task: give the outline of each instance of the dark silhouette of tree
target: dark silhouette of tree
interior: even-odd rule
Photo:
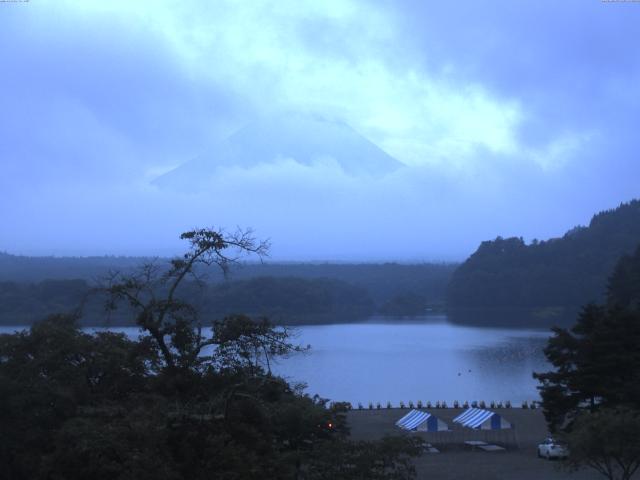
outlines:
[[[184,257],[172,261],[168,268],[149,263],[130,275],[113,274],[106,288],[113,303],[125,302],[131,307],[143,334],[136,341],[112,332],[90,334],[78,329],[77,316],[52,316],[21,333],[0,335],[0,461],[3,477],[11,480],[54,479],[151,479],[155,480],[246,479],[280,478],[309,479],[415,479],[411,458],[420,452],[420,439],[410,438],[385,440],[381,442],[355,442],[348,440],[344,404],[329,408],[325,399],[306,395],[302,386],[292,385],[271,373],[271,359],[305,349],[292,344],[289,330],[272,326],[266,319],[254,320],[242,315],[232,315],[210,323],[211,329],[205,329],[196,309],[181,298],[178,292],[187,277],[199,281],[197,265],[214,263],[225,269],[243,253],[265,254],[266,246],[245,233],[229,236],[219,231],[197,230],[182,235],[191,245]]]
[[[623,256],[618,263],[609,281],[607,296],[609,305],[614,305],[620,308],[640,310],[640,244],[634,254]]]
[[[555,367],[554,371],[533,374],[541,383],[540,390],[545,415],[551,429],[556,430],[571,422],[579,412],[585,410],[594,411],[601,407],[611,407],[619,405],[627,405],[640,408],[640,355],[637,350],[640,343],[640,314],[634,312],[591,305],[585,308],[579,317],[576,325],[570,329],[555,328],[554,333],[544,351],[550,363]]]
[[[630,480],[640,466],[640,411],[626,408],[602,409],[596,412],[580,415],[576,420],[570,431],[565,437],[570,445],[571,451],[567,462],[569,467],[576,469],[586,466],[594,469],[610,480]]]
[[[608,304],[601,306],[591,304],[584,308],[575,325],[570,329],[555,328],[544,353],[555,369],[549,372],[533,374],[539,381],[544,413],[550,430],[563,433],[570,447],[569,464],[576,468],[586,464],[611,479],[629,479],[640,465],[640,442],[637,435],[640,430],[640,312],[636,300],[640,295],[640,284],[636,281],[640,272],[640,247],[633,256],[625,256],[620,259],[610,280],[608,291]]]
[[[165,368],[170,371],[181,368],[188,369],[202,362],[200,354],[204,348],[213,344],[215,340],[203,337],[202,324],[198,318],[198,312],[191,304],[181,300],[177,294],[179,288],[188,277],[199,282],[203,281],[198,277],[197,267],[216,265],[226,274],[232,264],[236,263],[244,254],[255,254],[261,258],[267,254],[269,246],[267,242],[256,241],[250,230],[239,230],[232,234],[213,229],[196,229],[182,234],[180,238],[189,242],[189,249],[183,256],[171,260],[169,269],[165,270],[153,263],[144,264],[133,274],[114,273],[107,280],[106,291],[109,295],[108,308],[115,309],[118,303],[124,301],[136,312],[136,324],[150,335],[161,353]]]

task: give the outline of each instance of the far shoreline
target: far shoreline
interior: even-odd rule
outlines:
[[[275,326],[290,327],[326,326],[347,324],[356,325],[376,324],[397,325],[409,325],[446,323],[454,326],[476,328],[495,328],[511,330],[541,330],[546,331],[555,326],[567,327],[574,323],[578,310],[577,308],[565,307],[560,315],[556,314],[547,316],[539,315],[540,309],[501,307],[491,308],[473,308],[455,309],[439,312],[427,312],[422,315],[388,315],[376,314],[362,318],[329,318],[325,315],[307,316],[297,321],[291,318],[282,319],[266,314],[246,314],[253,319],[268,318]],[[90,318],[85,320],[81,317],[78,325],[83,328],[134,328],[138,326],[134,323],[121,318],[103,319]],[[12,328],[21,329],[29,328],[45,318],[23,319],[22,321],[0,322],[0,329],[4,330]],[[224,315],[211,315],[201,323],[205,326],[209,325],[216,319],[224,318]],[[520,319],[514,323],[513,319]]]

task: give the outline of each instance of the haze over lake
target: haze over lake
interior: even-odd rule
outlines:
[[[446,401],[450,404],[454,401],[511,401],[515,406],[524,401],[538,400],[537,384],[531,375],[533,371],[546,371],[549,367],[542,352],[549,334],[548,330],[530,330],[460,326],[449,323],[444,315],[405,320],[385,317],[375,317],[364,323],[335,324],[296,327],[296,342],[302,345],[312,345],[309,353],[296,355],[278,362],[274,369],[279,374],[294,382],[307,382],[307,392],[336,401],[351,401],[355,407],[359,401],[366,407],[369,402],[379,402],[384,406],[390,400],[395,406],[401,401]],[[139,334],[136,327],[113,328],[135,338]],[[0,333],[7,333],[21,327],[0,327]]]

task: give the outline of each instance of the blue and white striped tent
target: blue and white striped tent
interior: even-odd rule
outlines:
[[[452,420],[454,423],[458,423],[465,427],[484,430],[499,430],[512,428],[512,425],[500,415],[494,412],[487,410],[475,408],[469,408]]]
[[[431,432],[444,431],[448,430],[448,425],[436,417],[427,412],[417,410],[413,409],[394,424],[399,427],[406,430],[413,431]]]

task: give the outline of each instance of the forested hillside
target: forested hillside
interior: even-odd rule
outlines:
[[[423,291],[417,279],[414,291],[408,287],[407,293],[399,293],[389,300],[385,300],[389,295],[383,290],[374,302],[373,292],[364,287],[333,278],[312,278],[267,276],[214,282],[199,285],[193,282],[185,282],[178,291],[179,297],[197,308],[202,318],[208,320],[242,312],[256,317],[267,316],[275,323],[288,324],[329,323],[361,320],[378,313],[388,315],[420,315],[430,308],[442,301],[442,296],[429,296],[426,283]],[[131,325],[131,314],[125,309],[107,314],[105,310],[105,297],[93,283],[81,279],[71,280],[46,280],[38,282],[0,282],[0,324],[9,325],[30,324],[45,317],[51,312],[69,313],[82,306],[82,324],[101,325]],[[399,285],[389,285],[390,292],[398,291]],[[446,282],[442,280],[442,290]]]
[[[207,323],[214,319],[241,312],[256,317],[269,317],[273,322],[283,324],[328,323],[346,321],[357,321],[375,314],[374,304],[366,290],[339,280],[321,279],[304,279],[292,277],[260,277],[248,280],[199,285],[194,282],[184,282],[177,293],[179,298],[197,308],[200,317]],[[9,282],[0,282],[0,324],[10,325],[29,324],[46,317],[49,312],[70,313],[82,306],[82,323],[92,325],[130,325],[133,321],[132,314],[125,308],[112,313],[105,310],[106,300],[104,293],[82,280],[48,280],[33,284],[24,284]]]
[[[594,301],[602,301],[608,278],[620,257],[632,253],[640,243],[640,201],[634,200],[615,209],[601,212],[593,217],[588,227],[575,227],[562,237],[525,244],[522,238],[498,238],[493,241],[485,241],[453,274],[447,293],[447,303],[450,308],[471,307],[510,308],[514,307],[537,308],[561,307],[570,309]]]
[[[393,300],[396,296],[411,293],[422,295],[430,303],[444,303],[446,287],[457,263],[421,263],[411,264],[389,263],[284,263],[266,262],[240,264],[233,269],[230,276],[231,280],[245,280],[258,277],[295,277],[307,279],[329,278],[343,281],[367,290],[376,304],[380,305]],[[93,257],[36,257],[18,256],[0,252],[0,281],[24,283],[36,283],[46,280],[84,279],[91,283],[107,274],[110,270],[127,271],[153,259],[142,257],[117,257],[113,256]],[[223,280],[223,276],[215,268],[205,272],[208,282],[215,283]],[[162,259],[157,259],[156,263],[162,264]]]
[[[81,279],[90,281],[104,275],[110,270],[127,270],[151,259],[142,257],[103,256],[81,257],[64,257],[42,256],[33,257],[18,255],[14,255],[4,252],[0,252],[0,281],[6,281],[24,283],[33,283],[45,280],[58,280]]]
[[[444,305],[446,286],[456,264],[399,264],[395,263],[375,264],[247,263],[237,265],[226,280],[217,270],[199,271],[198,275],[206,281],[205,288],[183,285],[183,294],[189,302],[198,306],[205,315],[214,316],[240,312],[270,316],[273,321],[285,323],[307,323],[330,322],[362,319],[376,313],[388,315],[421,315],[429,308]],[[112,324],[126,324],[129,316],[117,314],[106,320],[98,295],[87,295],[96,284],[111,271],[126,272],[152,259],[137,257],[26,257],[0,253],[0,323],[7,324],[31,323],[53,312],[68,312],[85,301],[83,321],[98,324],[108,321]],[[156,259],[155,263],[162,266],[162,259]]]

